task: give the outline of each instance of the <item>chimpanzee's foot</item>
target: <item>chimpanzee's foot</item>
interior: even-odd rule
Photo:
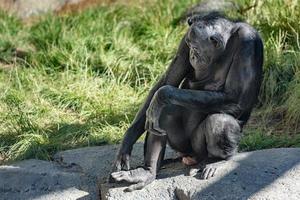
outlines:
[[[127,171],[123,171],[115,172],[111,174],[112,178],[116,181],[125,181],[129,183],[135,183],[127,188],[125,191],[130,192],[134,190],[138,190],[143,188],[155,180],[156,175],[150,172],[150,170],[142,168],[138,168],[136,169]]]
[[[199,177],[202,179],[208,179],[214,176],[217,170],[217,167],[211,166],[207,166],[203,167],[203,166],[199,168],[191,168],[189,171],[189,176],[193,176],[200,175]]]
[[[208,179],[214,176],[215,176],[216,172],[219,167],[227,161],[223,160],[217,159],[212,158],[210,159],[208,158],[203,161],[195,168],[191,168],[188,175],[191,176],[201,175],[199,177],[202,179]]]
[[[184,164],[188,166],[196,165],[198,162],[197,160],[192,157],[188,156],[186,156],[182,157],[182,159],[183,164]]]

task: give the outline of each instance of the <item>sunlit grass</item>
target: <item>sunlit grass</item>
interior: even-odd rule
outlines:
[[[0,154],[11,160],[30,158],[51,159],[51,155],[60,150],[84,146],[118,143],[129,126],[147,93],[153,84],[170,63],[180,40],[188,27],[184,24],[176,24],[183,12],[197,1],[178,1],[164,0],[124,5],[112,5],[92,8],[79,13],[57,16],[50,15],[42,17],[39,21],[31,24],[26,24],[0,11],[0,144]],[[262,1],[253,9],[241,14],[234,11],[228,15],[241,18],[255,26],[263,37],[265,48],[264,81],[262,87],[259,106],[254,117],[258,122],[254,126],[246,127],[244,140],[241,144],[241,150],[248,150],[286,146],[299,146],[300,102],[300,61],[299,28],[300,8],[296,1],[269,1]],[[27,52],[22,58],[15,58],[16,49]],[[252,5],[255,1],[247,0],[240,0],[241,5]]]

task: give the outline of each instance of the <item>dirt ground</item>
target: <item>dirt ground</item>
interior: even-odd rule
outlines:
[[[67,13],[80,11],[85,9],[96,5],[100,5],[115,4],[115,3],[122,4],[126,4],[136,2],[142,0],[69,0],[71,1],[66,1],[63,5],[58,6],[58,8],[54,9],[54,12],[58,14],[62,14]],[[10,12],[18,12],[22,6],[19,5],[24,5],[23,0],[0,0],[0,9]]]

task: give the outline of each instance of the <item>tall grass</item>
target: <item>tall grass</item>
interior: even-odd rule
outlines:
[[[174,25],[186,9],[197,2],[193,0],[163,1],[157,0],[118,5],[116,4],[92,8],[79,13],[58,16],[48,15],[33,24],[25,24],[17,19],[2,12],[0,14],[0,127],[0,155],[8,160],[31,158],[51,159],[51,155],[56,151],[83,146],[118,143],[121,139],[150,88],[171,61],[180,40],[187,28],[185,24]],[[249,149],[286,146],[300,146],[299,136],[300,110],[299,22],[299,6],[296,1],[269,1],[262,1],[255,7],[242,15],[234,11],[228,15],[239,17],[252,24],[261,32],[265,46],[264,82],[261,90],[259,107],[253,117],[262,123],[253,123],[245,130],[246,134],[241,146],[242,149]],[[16,52],[21,51],[27,52],[22,58],[16,57]],[[253,1],[240,1],[241,5],[251,5]]]
[[[300,18],[300,9],[298,0],[289,1],[262,1],[253,12],[249,12],[247,16],[249,22],[259,29],[264,39],[265,47],[264,81],[260,97],[262,106],[266,108],[265,110],[271,112],[265,112],[267,118],[275,118],[273,121],[277,119],[277,123],[285,132],[294,133],[299,133],[300,123],[300,107],[298,106],[300,102],[300,98],[299,94],[300,90],[299,84],[300,62],[300,42],[299,38],[300,28],[300,21],[295,19]]]

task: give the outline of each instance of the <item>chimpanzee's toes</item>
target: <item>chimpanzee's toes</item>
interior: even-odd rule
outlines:
[[[187,175],[190,176],[196,176],[199,172],[200,170],[201,172],[201,169],[195,168],[191,168],[188,173]]]
[[[124,192],[131,192],[135,190],[139,190],[144,188],[146,184],[143,182],[139,182],[141,183],[134,184],[125,189]]]
[[[208,179],[214,176],[217,169],[218,168],[212,167],[208,167],[204,169],[201,175],[201,178],[204,179]]]

